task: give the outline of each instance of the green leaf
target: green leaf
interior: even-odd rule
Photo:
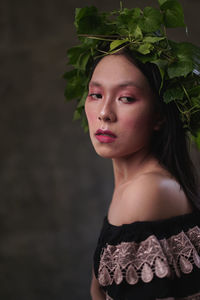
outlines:
[[[122,35],[127,35],[131,34],[132,35],[136,27],[141,13],[141,9],[138,8],[130,9],[125,8],[116,18],[116,20],[117,32]],[[115,33],[116,31],[116,27],[114,31]]]
[[[127,28],[120,27],[118,30],[119,37],[120,36],[128,36],[130,34],[130,30]]]
[[[124,8],[124,9],[121,14],[121,15],[125,15],[127,17],[127,21],[129,18],[135,19],[139,18],[141,13],[142,12],[140,8],[136,8],[130,9]]]
[[[186,76],[191,72],[192,72],[195,66],[195,61],[199,61],[198,60],[197,54],[198,56],[200,54],[200,50],[198,50],[198,48],[193,46],[192,44],[184,42],[185,43],[180,43],[170,42],[171,47],[173,52],[177,58],[177,61],[171,64],[168,69],[168,73],[170,78],[172,78],[182,76]]]
[[[82,46],[71,47],[67,52],[68,58],[69,59],[68,64],[70,64],[74,66],[74,67],[83,71],[85,70],[91,54],[89,50],[86,48]]]
[[[181,76],[185,77],[190,73],[193,68],[193,65],[191,61],[181,61],[174,63],[168,67],[168,72],[169,78],[179,77]]]
[[[192,98],[192,96],[196,96],[200,95],[200,86],[198,86],[191,88],[188,92],[188,93]],[[199,103],[200,105],[200,100]]]
[[[91,55],[89,51],[85,53],[82,53],[82,55],[80,55],[79,59],[77,64],[79,69],[83,71],[87,70],[86,69],[87,64],[89,60],[90,56]]]
[[[77,72],[75,72],[77,71],[73,69],[73,70],[68,71],[64,73],[63,78],[69,80],[71,79],[69,78],[76,77]]]
[[[163,86],[165,74],[167,65],[167,61],[166,61],[160,59],[153,61],[154,65],[155,63],[159,69],[162,81],[161,79],[161,83],[159,91],[160,92]]]
[[[190,43],[185,42],[177,44],[178,43],[172,43],[171,41],[171,44],[173,48],[173,50],[176,54],[180,60],[185,61],[191,61],[193,64],[193,68],[191,71],[196,68],[198,70],[199,70],[200,62],[200,48],[197,46]]]
[[[142,12],[140,8],[134,8],[132,11],[132,18],[136,19],[139,18]]]
[[[124,39],[122,40],[113,40],[115,41],[111,42],[110,47],[110,51],[112,51],[118,47],[126,43],[127,43],[128,39]]]
[[[64,76],[67,80],[67,84],[66,88],[65,93],[66,100],[70,100],[80,98],[80,96],[81,96],[85,86],[85,78],[79,71],[79,73],[75,70],[74,70],[67,72]]]
[[[84,50],[91,50],[91,53],[93,49],[95,49],[99,42],[99,40],[92,38],[94,37],[89,38],[91,37],[83,37],[79,36],[80,41],[82,42],[82,46],[84,47]]]
[[[76,109],[73,116],[73,120],[75,121],[81,119],[81,112],[77,109]]]
[[[148,37],[144,37],[143,41],[149,43],[155,43],[165,39],[165,37],[158,37],[146,36]]]
[[[175,100],[182,99],[184,95],[184,92],[182,88],[178,86],[173,87],[175,88],[168,88],[165,92],[163,96],[164,102],[166,103],[170,103],[170,102]]]
[[[136,26],[135,31],[134,29],[133,35],[135,38],[136,39],[142,39],[143,37],[142,31],[141,30],[139,26]]]
[[[136,8],[130,9],[124,8],[120,13],[116,20],[119,25],[123,25],[126,24],[128,25],[130,21],[134,21],[135,22],[140,16],[141,12],[142,12],[140,8]]]
[[[158,2],[160,6],[164,4],[164,3],[168,1],[169,0],[158,0]]]
[[[83,47],[81,46],[77,46],[70,48],[67,52],[68,60],[68,64],[72,64],[74,67],[77,63],[77,59],[78,60],[80,55],[81,55],[83,51]]]
[[[143,13],[143,17],[140,19],[139,24],[139,25],[143,32],[150,33],[148,32],[153,32],[157,31],[160,27],[162,21],[162,17],[161,13],[158,9],[151,7],[145,7]]]
[[[84,107],[85,103],[88,93],[87,89],[83,94],[77,106],[78,108],[83,107]]]
[[[150,62],[152,62],[157,59],[157,58],[156,54],[151,52],[151,53],[144,55],[138,52],[135,52],[134,54],[136,59],[140,60],[141,62],[145,64],[145,63]],[[134,51],[136,51],[137,51],[137,49],[135,50],[135,49],[134,47]]]
[[[200,94],[198,94],[198,95],[191,98],[192,104],[199,108],[200,111]]]
[[[171,28],[179,27],[183,27],[185,26],[184,19],[184,15],[182,7],[178,1],[174,0],[167,0],[169,1],[165,1],[160,7],[163,12],[164,22],[166,27]]]
[[[105,27],[104,25],[105,25],[103,21],[103,16],[101,16],[98,12],[97,8],[93,6],[87,7],[87,6],[83,8],[76,8],[75,13],[75,21],[74,23],[78,34],[90,34],[94,33],[96,34],[100,34]]]
[[[152,44],[148,43],[147,43],[140,45],[136,50],[140,53],[144,55],[149,54],[153,48],[154,48]]]

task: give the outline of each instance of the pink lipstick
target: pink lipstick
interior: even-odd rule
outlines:
[[[114,142],[117,137],[116,136],[114,133],[108,130],[102,130],[100,129],[96,131],[95,135],[98,141],[102,143],[110,143]]]

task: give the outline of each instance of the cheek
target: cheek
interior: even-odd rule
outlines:
[[[137,113],[130,114],[127,118],[127,116],[123,118],[124,129],[130,131],[130,129],[139,133],[141,132],[148,131],[148,132],[151,130],[153,122],[153,116],[151,111],[141,111],[143,112],[138,111]]]
[[[90,106],[86,103],[85,107],[85,111],[89,126],[93,126],[92,125],[96,120],[97,119],[95,110],[94,109],[90,109]]]
[[[127,132],[134,129],[135,128],[137,128],[137,120],[133,120],[132,118],[127,118],[123,120],[123,130],[127,131]]]

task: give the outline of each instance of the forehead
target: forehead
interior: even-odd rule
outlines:
[[[103,58],[97,65],[94,71],[91,79],[91,83],[98,83],[101,85],[126,85],[126,83],[129,83],[136,86],[137,88],[144,89],[149,88],[149,84],[148,81],[142,72],[127,58],[123,55],[119,54],[121,55],[108,55]]]

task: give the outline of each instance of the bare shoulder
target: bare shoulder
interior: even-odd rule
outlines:
[[[124,191],[122,196],[121,203],[123,203],[121,212],[122,218],[122,223],[130,223],[136,221],[154,220],[163,219],[169,218],[175,216],[192,212],[192,207],[179,183],[171,177],[162,174],[157,172],[150,172],[140,176],[135,180],[128,185]]]

